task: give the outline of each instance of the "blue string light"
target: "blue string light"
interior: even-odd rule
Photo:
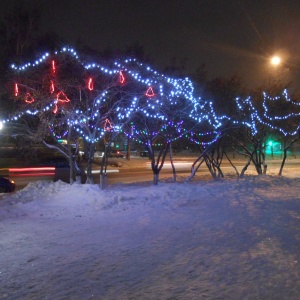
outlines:
[[[193,142],[198,143],[196,136],[187,129],[183,129],[183,123],[174,122],[177,112],[186,106],[186,117],[191,119],[195,124],[208,123],[213,130],[209,133],[213,138],[209,143],[215,142],[220,137],[220,129],[227,121],[233,124],[250,128],[253,135],[258,134],[258,125],[264,125],[285,135],[294,135],[299,132],[300,125],[287,130],[283,124],[276,123],[300,116],[300,112],[292,112],[282,116],[277,115],[269,116],[268,101],[276,102],[283,98],[290,105],[300,108],[300,103],[292,101],[288,96],[288,91],[284,90],[281,96],[271,97],[263,92],[262,115],[253,103],[251,96],[245,99],[235,98],[239,115],[231,118],[225,115],[219,117],[215,112],[212,101],[204,101],[196,95],[193,83],[189,78],[171,78],[134,59],[126,59],[114,61],[112,69],[94,62],[84,62],[73,48],[65,47],[53,54],[46,53],[36,60],[19,66],[14,64],[10,67],[17,72],[22,73],[31,68],[37,67],[56,56],[58,57],[62,54],[67,54],[72,57],[87,70],[112,78],[121,76],[119,83],[120,91],[128,82],[135,83],[134,88],[124,101],[113,108],[116,116],[112,130],[117,133],[122,131],[124,125],[135,113],[139,113],[150,119],[162,121],[165,125],[153,132],[153,136],[167,130],[167,126],[177,128],[169,142],[188,135]],[[91,143],[95,143],[104,137],[103,122],[97,122],[105,116],[100,114],[101,107],[110,102],[111,96],[116,85],[112,85],[98,94],[88,108],[84,110],[75,107],[74,113],[65,118],[65,122],[69,127],[73,127],[79,136]],[[37,115],[44,112],[51,112],[57,105],[57,99],[53,99],[43,107],[38,109],[28,109],[28,104],[25,110],[9,118],[0,121],[3,124],[17,120],[25,114],[32,115]],[[142,129],[137,130],[133,133],[125,133],[130,137],[137,136],[142,133]],[[52,128],[56,127],[51,123]],[[51,130],[55,134],[54,129]]]

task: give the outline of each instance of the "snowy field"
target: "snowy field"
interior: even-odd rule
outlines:
[[[300,291],[300,178],[292,177],[248,176],[244,179],[207,180],[188,183],[171,183],[163,182],[156,186],[148,183],[112,186],[101,192],[97,185],[71,185],[61,182],[36,182],[11,195],[0,195],[0,299],[188,299],[299,299]]]

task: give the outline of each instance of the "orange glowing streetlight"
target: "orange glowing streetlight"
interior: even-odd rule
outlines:
[[[277,66],[280,65],[281,61],[281,58],[278,56],[277,55],[273,56],[270,60],[270,62],[273,66]]]

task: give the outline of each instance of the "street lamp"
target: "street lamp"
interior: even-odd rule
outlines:
[[[270,63],[274,66],[278,66],[281,62],[281,58],[280,57],[275,55],[276,56],[274,56],[270,59]]]

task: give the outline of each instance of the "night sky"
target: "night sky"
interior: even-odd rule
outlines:
[[[83,1],[79,0],[24,0],[27,5],[37,5],[41,13],[43,30],[52,30],[73,43],[78,39],[93,48],[102,50],[108,47],[115,49],[124,49],[126,46],[137,42],[144,47],[145,51],[154,61],[158,68],[168,65],[172,57],[187,58],[187,74],[194,71],[200,64],[205,63],[210,76],[229,76],[237,72],[251,85],[257,85],[261,79],[273,71],[268,62],[268,58],[275,53],[279,53],[284,60],[284,67],[296,81],[300,64],[300,1],[268,0],[239,0],[159,0],[87,0]],[[12,0],[0,0],[1,17],[12,5]]]

